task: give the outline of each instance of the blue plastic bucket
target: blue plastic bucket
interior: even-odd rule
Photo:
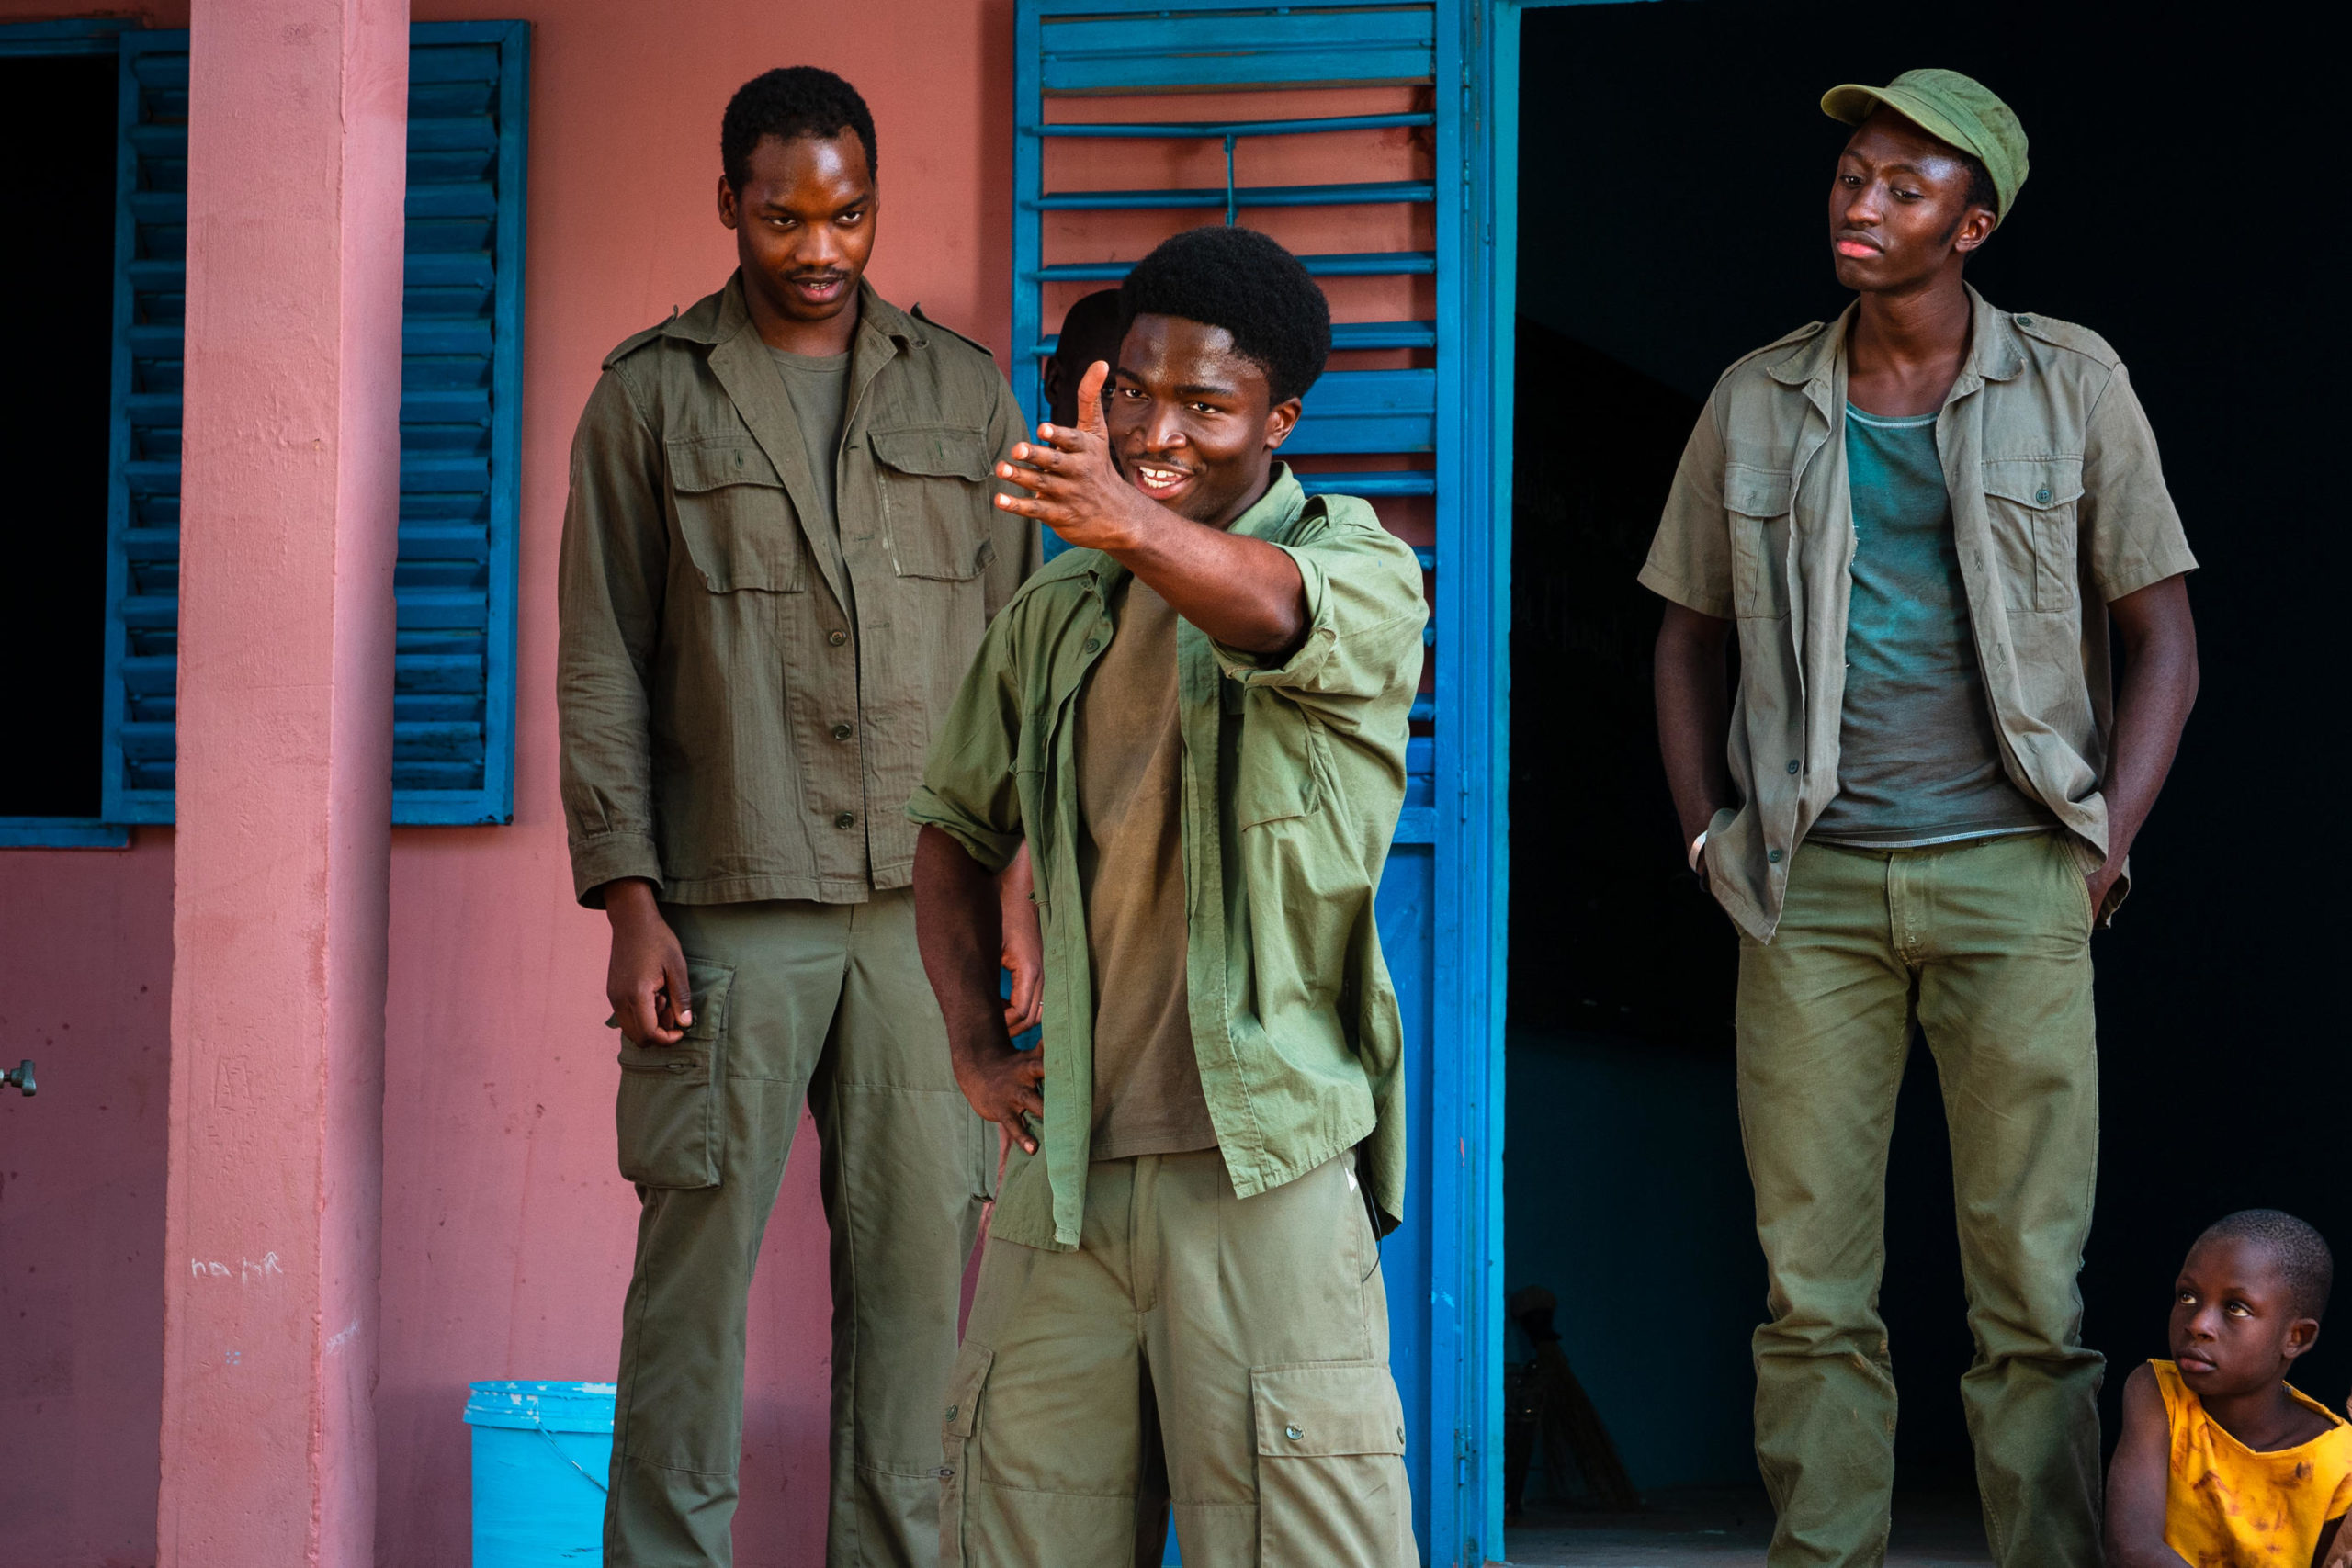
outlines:
[[[473,1568],[583,1568],[602,1562],[602,1532],[616,1389],[613,1383],[487,1380],[471,1383],[464,1418],[472,1428]]]

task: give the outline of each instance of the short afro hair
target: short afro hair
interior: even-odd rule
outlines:
[[[744,84],[731,98],[722,117],[721,147],[723,171],[730,187],[740,192],[750,178],[749,160],[761,140],[771,136],[786,142],[804,136],[830,141],[845,130],[856,133],[865,153],[870,176],[879,169],[874,122],[866,104],[855,88],[842,77],[817,67],[797,66],[770,70]]]
[[[2276,1263],[2288,1288],[2296,1315],[2316,1319],[2323,1317],[2332,1293],[2333,1266],[2332,1251],[2314,1226],[2276,1209],[2252,1209],[2230,1213],[2208,1227],[2199,1236],[2196,1245],[2224,1239],[2249,1241],[2266,1249]]]
[[[1130,271],[1120,290],[1122,337],[1137,315],[1153,314],[1178,317],[1225,329],[1232,338],[1236,352],[1265,371],[1274,403],[1303,396],[1322,373],[1332,342],[1327,297],[1298,259],[1268,235],[1245,228],[1212,225],[1187,230],[1160,243]]]

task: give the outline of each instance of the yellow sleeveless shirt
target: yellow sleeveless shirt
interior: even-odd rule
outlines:
[[[2352,1424],[2290,1385],[2288,1392],[2297,1401],[2328,1418],[2330,1429],[2296,1447],[2266,1452],[2249,1450],[2209,1416],[2169,1359],[2150,1362],[2165,1404],[2170,1436],[2165,1541],[2196,1568],[2308,1568],[2325,1523],[2352,1510]]]

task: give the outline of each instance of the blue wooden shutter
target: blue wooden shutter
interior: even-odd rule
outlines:
[[[1450,1565],[1501,1556],[1499,1371],[1499,971],[1509,551],[1473,456],[1480,450],[1491,324],[1474,306],[1491,281],[1491,238],[1474,221],[1467,125],[1481,110],[1464,57],[1484,20],[1476,0],[1369,0],[1273,6],[1261,0],[1019,0],[1016,12],[1015,192],[1012,321],[1017,388],[1034,422],[1044,417],[1045,293],[1052,285],[1119,279],[1139,254],[1136,213],[1281,229],[1279,209],[1401,207],[1430,248],[1305,254],[1306,265],[1321,278],[1428,277],[1412,296],[1434,300],[1429,318],[1351,321],[1334,326],[1335,352],[1409,350],[1408,367],[1332,369],[1314,388],[1283,457],[1300,458],[1306,487],[1374,498],[1430,498],[1434,542],[1419,549],[1431,586],[1433,689],[1414,705],[1407,801],[1378,901],[1384,943],[1404,1015],[1412,1156],[1405,1227],[1384,1243],[1395,1371],[1408,1413],[1416,1524],[1427,1562]],[[1139,167],[1163,166],[1170,147],[1224,153],[1220,187],[1066,189],[1050,183],[1048,145],[1103,138],[1137,144]],[[1353,183],[1300,183],[1283,169],[1305,138],[1426,127],[1434,152],[1412,178],[1370,167]],[[1427,85],[1412,110],[1367,114],[1329,106],[1329,88]],[[1183,94],[1282,93],[1250,118],[1214,118]],[[1120,98],[1114,110],[1076,100]]]
[[[512,819],[521,343],[528,24],[494,22],[415,24],[412,29],[403,355],[393,822],[405,824],[505,822]]]
[[[184,30],[124,34],[119,57],[113,402],[109,468],[107,599],[102,816],[113,823],[153,823],[172,820],[179,536],[179,451],[187,214],[187,35]]]
[[[522,22],[422,23],[412,28],[393,787],[395,823],[498,823],[511,820],[528,27]],[[110,489],[105,814],[110,822],[171,821],[176,666],[180,381],[186,246],[187,33],[155,31],[123,38],[118,195],[114,456]]]

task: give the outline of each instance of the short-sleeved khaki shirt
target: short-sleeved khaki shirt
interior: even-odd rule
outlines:
[[[606,882],[647,877],[668,901],[702,904],[772,899],[853,902],[910,883],[915,830],[903,816],[932,739],[992,618],[1041,558],[1037,526],[993,505],[993,466],[1026,431],[1022,412],[989,353],[944,328],[893,307],[863,283],[829,509],[781,374],[749,314],[739,277],[670,321],[628,340],[611,354],[577,427],[559,568],[558,695],[561,789],[577,896],[595,905]]]
[[[2090,865],[2106,855],[2108,818],[2100,787],[2113,715],[2106,604],[2196,567],[2164,479],[2154,436],[2116,352],[2096,333],[2066,322],[1994,310],[1972,288],[1972,351],[1938,418],[1936,432],[1974,639],[2009,778],[2079,839]],[[1779,922],[1792,852],[1837,793],[1853,530],[1843,433],[1852,307],[1834,324],[1814,323],[1734,364],[1715,388],[1688,444],[1640,581],[1664,597],[1704,615],[1736,621],[1742,669],[1727,752],[1741,804],[1716,814],[1705,851],[1712,889],[1743,931],[1768,942]]]

